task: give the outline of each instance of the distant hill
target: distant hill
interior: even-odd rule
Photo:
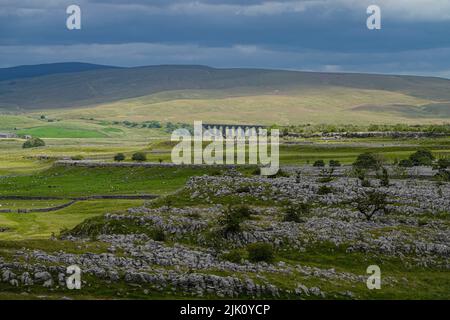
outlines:
[[[117,68],[117,67],[106,66],[93,64],[83,63],[79,63],[75,62],[73,63],[60,63],[48,64],[32,65],[28,65],[6,68],[0,68],[0,81],[15,79],[29,78],[55,74],[80,72],[96,70],[102,69],[106,69]]]
[[[139,105],[145,104],[147,114],[153,110],[152,103],[170,102],[173,112],[177,112],[174,101],[199,99],[205,114],[213,115],[210,119],[215,120],[214,112],[221,99],[239,98],[239,111],[245,112],[247,107],[254,113],[258,106],[251,104],[250,98],[257,103],[272,103],[284,119],[275,118],[272,122],[287,122],[291,116],[285,113],[307,112],[311,108],[318,106],[325,109],[319,111],[336,112],[338,107],[354,113],[374,113],[386,115],[391,112],[398,118],[413,118],[417,121],[421,117],[437,119],[449,117],[450,80],[430,77],[337,73],[325,73],[255,69],[219,69],[202,66],[178,66],[174,65],[127,68],[118,68],[86,64],[70,63],[0,69],[0,110],[29,111],[45,109],[76,108],[92,108],[122,101],[131,99]],[[301,119],[303,115],[297,114],[292,118]],[[169,113],[165,119],[176,119]],[[284,104],[283,99],[289,100],[290,105]],[[163,104],[158,107],[168,111]],[[269,120],[254,119],[265,122]],[[293,100],[286,99],[294,96]]]

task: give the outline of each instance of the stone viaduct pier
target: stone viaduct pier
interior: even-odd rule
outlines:
[[[216,135],[220,134],[224,137],[231,137],[252,136],[256,136],[261,133],[261,130],[266,128],[265,126],[257,125],[249,125],[239,124],[235,125],[229,124],[213,124],[203,123],[202,126],[203,131],[208,131],[212,132]]]

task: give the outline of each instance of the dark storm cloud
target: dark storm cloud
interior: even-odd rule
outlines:
[[[100,62],[105,56],[110,64],[129,65],[167,63],[197,63],[218,66],[245,66],[318,70],[419,73],[424,74],[447,75],[450,69],[447,56],[450,45],[450,0],[294,0],[290,1],[226,0],[193,1],[189,0],[80,0],[76,1],[54,0],[0,0],[0,62],[2,66],[27,63],[78,60]],[[68,31],[65,27],[65,8],[74,2],[82,7],[83,26],[81,31]],[[373,3],[379,4],[383,10],[382,31],[369,31],[365,26],[367,5]]]

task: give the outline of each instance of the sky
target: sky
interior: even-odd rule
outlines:
[[[291,0],[287,1],[243,0],[64,0],[0,0],[0,68],[19,65],[76,61],[121,66],[134,66],[168,64],[192,64],[216,67],[242,67],[337,72],[357,72],[426,75],[450,78],[450,0]],[[68,30],[66,26],[67,7],[74,4],[81,8],[81,30]],[[381,30],[369,30],[366,25],[368,5],[378,5],[381,10]]]

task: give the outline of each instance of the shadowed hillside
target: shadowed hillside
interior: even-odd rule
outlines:
[[[55,63],[53,64],[29,65],[6,68],[0,69],[0,81],[15,79],[38,77],[47,75],[65,73],[70,73],[88,71],[103,69],[116,68],[117,70],[117,67],[99,65],[84,63]]]

